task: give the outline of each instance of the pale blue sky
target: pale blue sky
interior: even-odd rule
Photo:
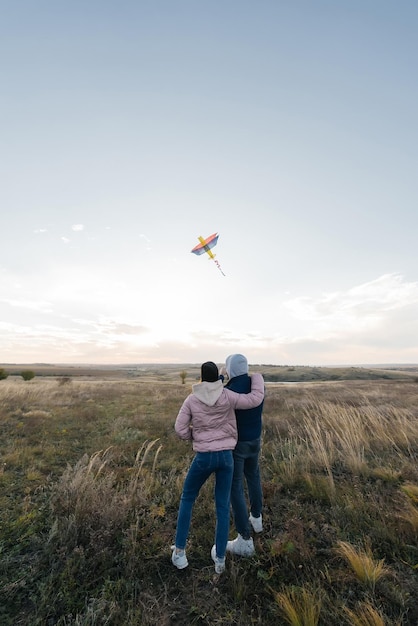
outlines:
[[[361,0],[159,1],[24,1],[3,3],[0,27],[1,113],[0,362],[118,363],[223,361],[230,352],[244,352],[252,363],[305,364],[418,363],[417,144],[418,4],[414,1]],[[199,237],[216,232],[221,233],[215,252],[226,276],[222,276],[212,261],[190,254]]]

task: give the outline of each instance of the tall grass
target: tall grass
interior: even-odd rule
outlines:
[[[286,622],[292,626],[318,626],[322,603],[320,594],[311,591],[305,588],[292,588],[281,592],[274,593],[275,600]]]
[[[418,441],[416,418],[410,409],[372,406],[365,398],[360,408],[342,403],[310,399],[302,409],[302,418],[291,422],[284,439],[281,426],[277,425],[274,440],[278,445],[272,447],[272,461],[281,475],[290,483],[304,473],[322,469],[328,477],[330,494],[335,490],[333,473],[335,465],[355,474],[368,474],[382,457],[403,459],[412,463],[416,461]]]
[[[359,581],[370,587],[374,590],[377,582],[383,577],[389,575],[391,571],[384,565],[384,559],[378,560],[374,558],[370,547],[368,546],[364,549],[359,549],[347,542],[339,541],[336,548],[336,552],[346,560],[352,569]]]
[[[388,622],[382,614],[374,607],[369,602],[365,602],[356,610],[350,610],[349,608],[345,608],[345,613],[347,617],[347,623],[350,626],[389,626]],[[401,622],[397,620],[392,626],[400,626]]]

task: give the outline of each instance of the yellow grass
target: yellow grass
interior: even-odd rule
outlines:
[[[305,588],[292,588],[281,592],[274,593],[275,600],[285,621],[292,626],[318,626],[322,603],[320,595]]]
[[[401,486],[401,490],[408,496],[413,503],[418,504],[418,485],[409,482],[407,483],[406,483]]]
[[[375,585],[381,578],[390,574],[390,570],[384,566],[384,560],[375,560],[370,548],[363,549],[359,549],[347,542],[339,541],[336,550],[337,554],[341,556],[348,562],[359,581],[374,589]]]
[[[389,626],[383,615],[369,603],[365,603],[356,610],[351,610],[346,607],[344,609],[349,626]]]

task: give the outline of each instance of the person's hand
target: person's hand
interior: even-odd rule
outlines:
[[[222,366],[219,373],[223,376],[227,376],[227,371],[225,366]]]

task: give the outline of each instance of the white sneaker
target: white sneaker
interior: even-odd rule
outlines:
[[[217,557],[216,550],[216,545],[213,545],[212,549],[211,550],[211,556],[215,564],[215,571],[218,575],[219,574],[223,573],[225,570],[225,557],[221,559],[221,558]]]
[[[179,569],[183,569],[187,567],[188,565],[188,561],[186,555],[185,550],[179,551],[181,552],[176,552],[176,547],[177,546],[173,545],[171,546],[172,552],[172,561],[173,565]]]
[[[249,520],[255,532],[258,533],[262,532],[263,528],[262,521],[262,517],[261,513],[259,517],[253,517],[251,513],[250,512]]]
[[[239,534],[233,541],[228,541],[227,546],[227,551],[237,555],[247,557],[252,556],[255,552],[253,540],[254,539],[250,538],[246,540]]]

